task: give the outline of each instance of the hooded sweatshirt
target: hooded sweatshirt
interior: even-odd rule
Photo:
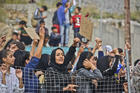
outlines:
[[[65,18],[65,6],[67,2],[67,0],[62,0],[62,6],[58,9],[57,14],[58,19],[59,23],[59,25],[63,25],[66,19]]]

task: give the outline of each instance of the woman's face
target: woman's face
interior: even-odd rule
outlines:
[[[9,51],[11,52],[8,52],[8,54],[6,58],[3,58],[3,60],[6,64],[10,65],[14,65],[15,59],[14,55],[13,57],[13,52]]]
[[[64,54],[62,50],[58,49],[57,51],[56,49],[55,60],[57,64],[63,64],[64,62]]]

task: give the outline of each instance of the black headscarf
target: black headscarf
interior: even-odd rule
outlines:
[[[39,63],[36,68],[38,70],[45,70],[49,67],[49,63],[50,57],[48,54],[43,54],[40,59],[39,62]]]
[[[78,63],[76,67],[77,70],[81,68],[85,68],[83,65],[84,60],[87,59],[89,60],[93,55],[91,52],[83,52],[80,56]]]
[[[109,65],[112,57],[110,56],[105,56],[101,57],[101,58],[97,60],[97,68],[101,71],[102,75],[104,71],[110,68],[110,66]]]
[[[65,73],[69,70],[67,70],[67,66],[65,64],[65,60],[63,64],[57,64],[56,61],[55,57],[57,49],[58,50],[60,50],[64,53],[63,49],[59,48],[58,48],[54,50],[53,50],[51,54],[51,58],[50,67],[52,67],[59,71],[60,72]],[[64,57],[65,59],[65,56]]]

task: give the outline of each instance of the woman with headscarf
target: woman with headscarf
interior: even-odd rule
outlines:
[[[97,80],[102,78],[102,73],[101,75],[100,69],[99,71],[96,67],[96,62],[94,61],[94,57],[92,53],[90,52],[83,52],[80,56],[76,69],[77,69],[76,74],[77,80],[76,78],[76,83],[78,83],[78,88],[77,93],[93,93],[94,87],[96,86],[93,86],[92,81],[93,80]]]
[[[73,45],[70,48],[67,54],[66,55],[65,57],[64,52],[61,48],[58,48],[52,51],[51,55],[51,59],[50,66],[47,70],[45,74],[45,84],[47,93],[68,93],[72,91],[77,91],[73,88],[77,86],[72,84],[71,83],[71,79],[69,74],[67,68],[68,63],[71,61],[76,51],[76,46],[79,41],[79,40],[80,39],[76,38],[75,37]]]

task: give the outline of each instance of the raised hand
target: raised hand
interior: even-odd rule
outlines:
[[[38,41],[39,40],[33,40],[33,41],[32,45],[35,46],[37,45]]]
[[[23,74],[21,69],[16,69],[16,76],[18,79],[22,79],[22,74]]]
[[[6,64],[2,64],[0,71],[1,71],[3,75],[7,75],[6,74],[8,70],[8,66],[7,68]]]
[[[41,40],[43,38],[44,39],[45,34],[45,30],[42,26],[39,31],[39,35]]]
[[[79,57],[80,55],[84,50],[85,46],[83,45],[81,45],[78,52]]]
[[[126,40],[125,46],[125,50],[130,50],[131,48],[130,43],[127,41]]]
[[[80,39],[78,38],[74,38],[73,42],[73,46],[77,46],[77,45],[80,41]]]
[[[97,68],[87,59],[83,61],[85,62],[83,64],[85,68],[95,70]]]
[[[76,92],[76,89],[75,88],[79,86],[72,84],[67,85],[64,89],[63,87],[63,91],[72,91]]]

